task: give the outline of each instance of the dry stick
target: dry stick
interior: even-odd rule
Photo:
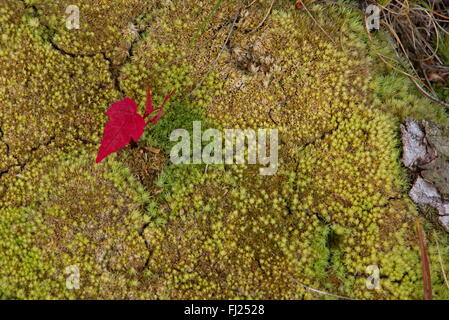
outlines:
[[[432,24],[437,34],[437,38],[439,36],[436,24],[429,12],[425,8],[419,7],[407,7],[408,11],[413,12],[417,10],[424,11],[429,18],[429,23]],[[426,41],[421,38],[420,44],[424,44],[424,47],[428,47],[432,53],[430,56],[427,57],[422,61],[430,59],[437,53]],[[389,30],[391,34],[393,34],[401,47],[402,51],[406,54],[404,49],[396,34],[391,27],[387,24],[383,23]],[[395,16],[398,20],[397,16],[402,14],[399,12],[390,10],[387,6],[381,8],[388,12],[393,16]],[[416,43],[415,34],[412,29],[412,40],[414,48],[416,49]],[[410,19],[410,15],[406,14],[406,17],[410,25],[414,25]],[[400,10],[402,9],[393,4],[392,3],[392,6],[397,8]]]
[[[395,38],[401,48],[401,49],[407,58],[407,60],[413,70],[417,74],[415,69],[408,56],[404,47],[398,36],[391,26],[391,25],[382,21],[381,23],[389,30],[391,35]],[[416,77],[413,76],[395,67],[389,63],[383,58],[387,58],[386,57],[378,53],[376,53],[379,57],[384,63],[398,72],[410,78],[415,85],[422,93],[423,89],[421,87],[417,86]],[[371,35],[366,25],[366,15],[364,15],[364,28],[367,35],[370,41],[372,41]],[[392,11],[385,7],[381,8],[395,15],[397,14],[396,12]],[[392,44],[392,47],[399,60],[400,58],[396,50],[394,50],[394,46]],[[436,98],[433,99],[434,102]]]
[[[402,74],[411,79],[417,80],[421,80],[418,78],[417,78],[410,74],[402,70],[401,70],[385,60],[385,59],[389,59],[394,61],[397,62],[393,58],[385,56],[377,52],[376,51],[377,56],[382,60],[382,62],[397,72]]]
[[[395,30],[393,29],[389,23],[386,23],[382,21],[382,24],[389,30],[391,35],[393,35],[399,45],[400,46],[405,57],[410,66],[416,75],[418,74],[405,49]],[[438,99],[434,98],[431,94],[424,90],[418,83],[422,80],[416,81],[417,77],[410,78],[411,76],[411,75],[407,73],[403,73],[403,74],[408,76],[419,91],[427,97],[432,97],[431,99],[432,101],[437,102],[441,104]],[[427,87],[435,96],[435,93],[426,74],[424,72],[424,76],[426,80]],[[393,49],[396,54],[397,58],[400,60],[400,56],[399,56],[397,51]],[[384,62],[386,61],[382,59],[383,63]],[[413,37],[414,39],[414,35],[413,33]],[[392,47],[394,48],[393,44]]]
[[[423,59],[415,58],[414,60],[419,62],[420,66],[423,71],[424,76],[427,84],[428,89],[429,88],[433,95],[437,95],[436,94],[430,82],[429,78],[427,74],[422,66],[422,61],[427,61],[433,58],[434,57],[436,57],[439,62],[439,59],[437,55],[437,54],[439,43],[439,34],[438,29],[434,22],[431,15],[430,17],[429,15],[429,21],[434,24],[433,25],[437,39],[437,44],[435,50],[426,42],[428,41],[423,40],[425,46],[426,47],[430,50],[432,54]],[[428,15],[430,14],[426,11],[424,12]],[[424,47],[424,51],[427,53],[425,48]],[[413,36],[414,36],[413,30],[412,32]]]
[[[412,28],[411,31],[411,35],[413,44],[413,48],[416,50],[417,50],[416,45],[416,41],[417,39],[415,38],[415,34]],[[411,22],[410,17],[409,15],[405,16],[407,17],[407,21],[408,20],[410,25],[413,25],[412,20]]]
[[[383,21],[381,21],[381,24],[385,26],[389,31],[391,35],[395,38],[407,60],[416,75],[417,73],[417,72],[414,67],[412,62],[410,60],[404,46],[403,45],[399,37],[395,31],[391,26],[390,24],[386,23]],[[394,49],[394,46],[392,46],[393,48]],[[393,51],[397,52],[396,51],[396,50]]]
[[[447,35],[449,35],[449,32],[442,27],[438,22],[439,21],[435,19],[435,23],[437,24],[438,28],[440,28],[440,30],[441,30]]]
[[[210,73],[219,59],[229,41],[234,30],[234,27],[237,21],[240,14],[241,9],[243,1],[240,1],[234,18],[229,31],[226,39],[216,58],[212,63],[203,77],[198,83],[194,89],[190,92],[188,96],[192,95],[202,84],[207,77]]]
[[[250,8],[254,3],[258,1],[259,0],[253,0],[250,4],[246,6],[246,9]]]
[[[426,91],[419,84],[420,81],[421,83],[421,79],[415,77],[408,73],[400,71],[400,70],[387,63],[387,65],[400,72],[409,78],[413,83],[418,90],[420,92],[429,99],[449,109],[449,105],[445,106],[445,102],[439,100]],[[402,45],[402,42],[398,39],[400,38],[396,38],[396,41],[399,41],[400,44],[405,56],[406,56],[407,60],[411,66],[416,75],[418,74],[413,66],[413,65],[404,49]],[[401,59],[398,52],[394,49],[394,44],[390,43],[396,56],[399,60]],[[428,84],[430,87],[430,91],[431,89],[433,93],[433,90],[429,83]],[[385,63],[386,63],[385,59],[380,59]],[[388,23],[386,26],[391,27]],[[396,32],[393,31],[396,36],[397,36]],[[427,77],[426,76],[427,83],[428,81]],[[378,55],[380,57],[379,52]]]
[[[292,279],[295,283],[299,284],[304,287],[304,288],[319,294],[324,295],[330,296],[341,299],[348,300],[357,300],[347,297],[333,294],[323,291],[310,287],[299,281],[294,279]]]
[[[350,5],[345,4],[330,0],[321,0],[316,3],[322,3],[338,5],[347,7],[359,12],[363,15],[365,30],[367,34],[370,41],[372,41],[369,31],[366,28],[366,17],[365,12],[357,7]],[[438,22],[438,21],[430,16],[430,20],[434,25],[436,31],[438,27],[445,33],[449,35],[449,32],[444,29]],[[388,5],[392,2],[390,1],[383,6],[382,5],[382,9],[390,13],[395,16],[399,14],[399,13],[388,8]],[[412,10],[420,10],[425,11],[428,16],[430,11],[422,7],[413,7]],[[429,59],[433,57],[437,50],[433,51],[431,47],[432,55],[423,60]],[[431,11],[433,13],[442,17],[449,19],[449,17],[439,14],[435,11]],[[404,52],[404,49],[401,42],[399,40],[399,44]],[[394,4],[390,4],[400,10],[401,8]],[[392,29],[387,27],[391,33]],[[440,57],[436,56],[438,59]],[[414,37],[414,34],[411,35]],[[441,21],[444,22],[446,21]]]
[[[448,109],[449,109],[449,104],[444,102],[433,96],[420,86],[417,80],[422,81],[420,79],[413,76],[395,67],[389,63],[385,60],[383,55],[376,53],[383,62],[398,72],[408,77],[413,83],[418,90],[419,92],[432,101]],[[369,38],[371,42],[372,40],[371,36],[365,25],[365,31],[367,32],[368,38]],[[398,52],[395,50],[393,50],[398,58],[399,60],[400,58]]]
[[[387,65],[391,68],[409,78],[415,86],[420,92],[422,94],[429,99],[434,102],[441,105],[442,106],[449,109],[449,104],[446,103],[433,96],[420,86],[417,80],[416,81],[417,78],[399,69],[391,64],[384,59],[388,57],[386,57],[379,53],[376,53],[381,60]]]
[[[431,11],[433,15],[434,14],[443,18],[449,21],[449,16],[446,16],[436,11]]]
[[[322,27],[316,20],[314,17],[305,5],[303,1],[301,0],[299,0],[301,3],[304,9],[312,19],[313,21],[320,29],[330,40],[331,42],[335,44],[334,40]]]
[[[440,250],[439,243],[435,230],[434,231],[434,237],[436,241],[437,248],[439,261],[441,269],[445,283],[448,289],[449,289],[449,284],[444,267],[444,265],[442,259]]]
[[[266,14],[263,19],[263,20],[258,24],[259,25],[248,33],[252,33],[256,31],[264,24],[266,20],[269,16],[272,10],[274,4],[276,0],[273,0],[271,3],[271,4]]]
[[[437,39],[437,44],[435,49],[423,38],[420,32],[418,32],[419,38],[419,42],[425,51],[428,51],[427,55],[424,59],[420,59],[416,58],[415,60],[419,62],[425,61],[434,58],[436,58],[439,63],[442,64],[441,60],[437,54],[439,46],[439,40],[440,36],[439,29],[440,29],[447,34],[447,31],[443,29],[433,16],[432,14],[438,12],[431,10],[418,6],[412,6],[414,7],[408,8],[413,14],[418,15],[420,10],[425,12],[423,14],[427,16],[427,23],[429,27],[432,26],[435,32]],[[431,100],[441,105],[445,104],[434,97],[436,94],[433,88],[430,83],[429,79],[426,73],[424,73],[426,83],[426,87],[430,90],[433,96],[432,96]],[[428,94],[419,86],[414,83],[418,90],[426,96],[430,98]],[[414,46],[416,50],[415,34],[412,29],[412,34]],[[393,15],[397,15],[397,13],[386,8],[384,8],[388,11]],[[416,30],[422,29],[428,33],[427,29],[418,27]],[[413,25],[409,18],[407,14],[408,21]]]
[[[440,100],[437,98],[433,96],[422,88],[415,80],[411,78],[412,81],[419,91],[425,96],[432,101],[448,109],[449,109],[449,104]]]
[[[398,6],[394,4],[389,3],[383,6],[381,6],[383,10],[385,10],[395,15],[399,13],[396,11],[391,11],[393,10],[389,9],[389,5],[398,9],[400,10],[402,9]]]
[[[401,70],[385,60],[386,59],[390,59],[394,61],[396,61],[395,60],[389,57],[383,55],[377,52],[376,51],[377,56],[381,59],[382,62],[397,72],[402,74],[409,78],[410,79],[415,83],[416,79],[420,80],[412,75],[402,70]]]
[[[423,278],[424,300],[432,300],[432,288],[430,272],[430,266],[428,254],[426,245],[425,240],[425,236],[423,232],[418,217],[415,221],[416,227],[416,233],[417,233],[420,252],[422,269]]]
[[[429,20],[432,23],[435,30],[436,37],[437,37],[436,47],[434,50],[426,41],[425,43],[427,47],[431,50],[432,53],[433,54],[423,59],[415,59],[418,61],[425,61],[431,59],[435,56],[437,56],[437,52],[439,47],[439,34],[438,29],[435,23],[435,21],[433,21],[432,16],[429,16]],[[427,15],[430,15],[428,11],[424,10]]]

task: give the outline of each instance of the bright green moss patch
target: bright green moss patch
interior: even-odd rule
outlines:
[[[447,113],[444,108],[431,102],[427,99],[421,96],[417,96],[417,90],[409,79],[393,71],[383,73],[378,73],[374,74],[369,88],[374,91],[372,104],[378,108],[394,115],[403,120],[407,117],[411,117],[422,120],[426,119],[444,124],[449,126],[449,118]]]

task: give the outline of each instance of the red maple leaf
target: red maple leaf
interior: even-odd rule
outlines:
[[[132,99],[126,98],[123,100],[113,103],[111,107],[106,113],[110,119],[106,124],[103,137],[96,161],[97,163],[101,161],[110,154],[117,151],[128,144],[132,139],[137,142],[143,133],[145,126],[145,122],[143,117],[137,113],[137,104]]]
[[[158,111],[158,113],[154,116],[149,119],[146,124],[152,123],[154,125],[157,123],[163,114],[163,106],[174,93],[177,89],[174,89],[165,97],[163,102],[159,107],[155,107],[152,103],[151,93],[151,89],[149,86],[147,96],[146,107],[144,117],[150,116],[152,114],[156,111]]]
[[[129,98],[124,98],[123,100],[113,103],[109,110],[105,113],[110,119],[105,125],[103,137],[96,160],[97,164],[100,162],[110,154],[119,150],[125,146],[133,140],[137,142],[142,135],[146,126],[151,122],[154,126],[159,120],[163,113],[163,106],[175,91],[175,90],[165,97],[164,101],[160,106],[155,108],[152,103],[150,88],[148,90],[146,109],[143,118],[137,111],[138,107],[136,102]],[[146,122],[144,120],[157,110],[158,114],[152,117]]]

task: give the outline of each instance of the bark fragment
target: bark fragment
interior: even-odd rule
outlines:
[[[442,125],[424,120],[420,121],[414,119],[408,118],[405,124],[401,126],[403,149],[403,162],[406,167],[412,170],[416,173],[416,179],[409,193],[412,200],[417,203],[423,205],[428,205],[438,210],[439,217],[438,218],[442,226],[449,232],[449,128]]]

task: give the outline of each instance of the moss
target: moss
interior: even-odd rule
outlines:
[[[305,292],[292,284],[295,280],[332,289],[355,298],[415,298],[420,296],[420,278],[419,259],[412,222],[417,212],[405,194],[407,179],[399,164],[397,117],[422,113],[421,101],[405,81],[392,87],[403,90],[402,101],[413,102],[412,107],[399,113],[399,107],[391,101],[392,92],[376,78],[369,84],[372,57],[363,52],[369,47],[342,27],[338,43],[329,40],[319,31],[306,33],[302,31],[313,22],[299,13],[276,8],[270,18],[270,25],[253,36],[235,31],[232,50],[226,52],[213,69],[226,80],[207,108],[207,114],[223,127],[279,127],[282,132],[284,173],[297,179],[284,189],[273,191],[273,185],[282,184],[274,177],[260,183],[252,168],[235,170],[238,178],[226,199],[218,199],[213,195],[226,193],[225,177],[211,179],[188,174],[171,180],[176,186],[167,198],[172,218],[162,227],[164,231],[146,230],[151,234],[150,242],[160,243],[161,249],[155,251],[150,262],[151,274],[158,274],[159,285],[164,287],[164,296],[181,298],[228,298],[234,296],[223,282],[239,278],[234,288],[267,288],[271,285],[277,287],[269,290],[240,291],[243,297],[271,298],[273,293],[282,298],[303,296]],[[269,253],[263,258],[272,261],[268,272],[263,265],[249,264],[251,252],[259,252],[263,249],[252,244],[265,220],[269,226],[295,226],[292,230],[312,240],[297,244],[297,234],[292,238],[277,228],[263,230],[275,239],[272,244],[262,246]],[[368,265],[379,265],[386,280],[382,291],[370,292],[365,286],[365,270]],[[287,265],[283,278],[290,277],[291,283],[276,281],[269,284],[258,278],[258,273],[279,274],[278,265]],[[221,277],[212,277],[203,270],[213,267],[223,245],[226,258],[218,260],[227,267],[213,272]],[[342,230],[333,244],[328,241],[332,234],[328,223],[337,224]],[[238,274],[247,274],[259,281],[258,285],[246,283]],[[186,177],[192,177],[197,181],[187,187],[177,186],[176,179],[186,183]],[[293,221],[281,219],[275,210],[290,212]],[[196,253],[204,251],[207,262],[197,263]],[[325,32],[331,33],[334,25],[322,19]],[[228,229],[233,229],[234,240],[226,247]],[[443,112],[436,111],[430,115],[445,121]],[[300,257],[292,255],[285,243],[292,243],[291,247]],[[221,180],[221,190],[213,191],[216,187],[214,180]],[[248,252],[233,253],[234,248],[247,248]],[[234,226],[240,218],[249,226]],[[261,217],[263,221],[251,224],[255,216]],[[315,259],[307,254],[312,244]],[[246,257],[246,265],[241,266],[241,256]],[[260,209],[253,203],[264,203]],[[351,21],[354,30],[358,21]],[[308,224],[315,228],[303,229]],[[335,276],[338,281],[329,282]],[[233,200],[234,194],[240,201]]]
[[[205,174],[198,170],[194,174],[179,170],[176,174],[183,178],[176,180],[165,199],[171,206],[165,212],[170,218],[163,227],[158,227],[156,223],[152,223],[145,230],[144,234],[148,242],[152,244],[153,250],[148,264],[149,274],[154,275],[148,279],[152,287],[161,288],[164,296],[172,298],[299,298],[305,295],[303,287],[295,283],[295,279],[310,284],[317,284],[314,278],[318,275],[325,276],[326,256],[327,249],[325,247],[327,228],[320,223],[317,217],[303,215],[298,220],[298,215],[290,213],[286,199],[279,193],[286,192],[288,187],[266,191],[263,185],[269,181],[256,177],[251,184],[238,176],[241,171],[226,171],[218,168]],[[316,232],[303,232],[312,228]]]
[[[3,203],[2,214],[1,252],[2,270],[0,274],[0,291],[8,298],[32,299],[53,298],[135,298],[142,297],[138,291],[133,290],[131,283],[137,281],[139,273],[143,269],[148,253],[144,240],[140,235],[144,222],[143,216],[139,211],[140,205],[145,204],[144,190],[140,189],[130,174],[129,170],[113,160],[104,165],[94,165],[92,161],[95,155],[82,153],[74,154],[59,153],[44,157],[37,163],[31,163],[11,188],[13,193],[8,194]],[[80,269],[80,290],[70,290],[66,288],[66,267],[74,265]],[[17,195],[27,195],[21,199],[17,199]]]
[[[66,2],[8,0],[1,10],[0,83],[0,195],[2,199],[0,210],[0,296],[10,298],[217,298],[314,299],[316,295],[301,284],[354,298],[421,298],[422,286],[419,253],[412,223],[419,214],[407,196],[407,177],[399,161],[398,123],[405,116],[425,117],[447,124],[447,116],[437,107],[418,97],[409,82],[382,67],[363,33],[361,18],[346,9],[311,6],[310,10],[323,29],[317,28],[308,14],[294,9],[291,2],[277,2],[265,23],[259,26],[272,1],[260,1],[243,9],[235,21],[236,1],[165,1],[146,3],[131,1],[81,1],[83,30],[67,31],[58,17]],[[280,166],[276,176],[259,176],[257,165],[225,166],[164,166],[171,144],[167,136],[176,127],[190,130],[194,119],[219,128],[280,128]],[[178,89],[160,122],[146,132],[141,144],[164,149],[154,159],[153,173],[145,177],[144,153],[128,147],[102,164],[94,164],[94,153],[105,119],[104,112],[113,101],[125,95],[144,105],[147,86],[151,84],[156,104],[173,88]],[[445,298],[443,278],[436,267],[435,238],[429,238],[435,296]],[[81,289],[73,291],[65,289],[65,268],[71,264],[81,266]],[[366,290],[366,266],[379,265],[382,290]],[[447,253],[447,234],[437,232],[442,251]],[[379,33],[373,49],[383,52],[384,37]],[[235,20],[231,41],[222,48]],[[103,28],[103,19],[110,21],[111,28]],[[428,234],[437,228],[431,224],[426,228]]]
[[[45,234],[47,233],[44,227],[42,216],[38,213],[26,208],[7,208],[5,209],[0,209],[0,213],[2,218],[0,243],[1,253],[0,296],[5,299],[10,298],[20,299],[31,298],[51,298],[50,291],[54,288],[60,287],[58,283],[47,277],[47,273],[55,272],[50,261],[44,259],[42,249],[36,246],[33,240],[36,233]]]
[[[0,72],[0,126],[2,130],[2,146],[8,151],[1,154],[1,169],[6,170],[14,166],[22,166],[43,149],[52,144],[71,150],[79,148],[81,144],[95,144],[99,139],[105,117],[104,113],[108,105],[119,96],[114,87],[107,61],[100,55],[89,57],[70,56],[54,49],[50,43],[43,39],[41,34],[33,32],[26,22],[30,17],[23,11],[22,19],[16,19],[15,24],[10,21],[16,13],[12,9],[14,2],[7,1],[11,7],[7,6],[3,8],[2,21],[6,36],[1,39],[0,62],[3,66]]]
[[[323,289],[329,288],[329,279],[335,276],[336,280],[330,287],[335,292],[357,298],[377,297],[388,298],[419,297],[420,275],[419,255],[413,235],[413,220],[416,214],[412,204],[402,194],[404,187],[395,149],[394,122],[377,112],[367,111],[366,119],[357,114],[339,124],[338,128],[299,153],[297,169],[293,171],[290,164],[283,164],[277,177],[259,177],[255,168],[247,167],[225,171],[218,169],[205,175],[200,169],[192,173],[181,168],[164,179],[169,187],[164,199],[171,207],[164,213],[171,218],[160,228],[158,222],[145,230],[149,242],[157,246],[148,264],[152,274],[159,274],[165,281],[157,285],[165,288],[164,294],[174,298],[231,298],[236,296],[227,285],[231,279],[241,279],[231,288],[241,288],[241,298],[288,298],[309,297],[297,281]],[[383,291],[372,293],[365,287],[365,268],[370,265],[379,265],[382,271]],[[287,283],[277,279],[258,277],[264,273],[290,279]],[[180,280],[185,272],[183,265],[189,265],[190,278],[184,281]],[[257,285],[239,278],[238,274],[246,274],[251,279],[257,279]],[[213,261],[217,261],[221,251],[224,255],[215,271]],[[265,265],[257,260],[253,263],[254,256],[271,263]],[[199,265],[197,255],[204,257]],[[248,252],[240,252],[239,248],[247,248]],[[210,269],[217,276],[210,278]],[[262,234],[266,240],[259,239]]]
[[[158,123],[157,125],[146,131],[142,139],[142,141],[148,145],[159,148],[162,148],[168,155],[175,142],[170,141],[170,135],[173,130],[178,129],[184,129],[191,133],[193,129],[193,121],[204,121],[204,116],[202,110],[182,103],[178,103],[171,103],[169,107],[165,109],[164,115]]]
[[[139,30],[143,27],[140,23],[142,14],[154,6],[151,2],[146,2],[131,0],[106,1],[100,0],[59,1],[39,0],[24,4],[33,11],[41,24],[51,32],[51,42],[61,50],[70,54],[88,56],[103,53],[116,65],[123,63],[128,57],[129,51],[134,42],[139,35]],[[77,6],[79,10],[79,29],[70,29],[66,27],[66,20],[70,15],[65,10],[70,6]]]

